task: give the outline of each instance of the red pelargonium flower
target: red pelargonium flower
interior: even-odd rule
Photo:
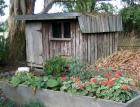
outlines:
[[[91,84],[91,82],[87,81],[84,83],[87,85]]]
[[[114,81],[114,78],[109,78],[108,81]]]
[[[81,83],[77,88],[77,89],[82,90],[84,87],[83,83],[82,85]]]
[[[67,77],[66,76],[62,76],[61,79],[62,81],[66,81],[67,79]]]
[[[91,81],[95,83],[97,82],[97,79],[95,78],[94,77]]]
[[[120,87],[125,90],[129,89],[129,85],[124,84]]]
[[[114,74],[115,77],[118,78],[121,76],[121,72],[120,71],[116,71]]]
[[[75,82],[79,83],[81,81],[79,77],[76,77],[75,80]]]
[[[111,75],[110,74],[106,73],[102,75],[107,78]]]
[[[114,79],[113,78],[109,78],[108,85],[110,85],[110,86],[114,85]]]
[[[103,81],[102,80],[101,85],[107,86],[105,85],[108,85],[108,81]]]

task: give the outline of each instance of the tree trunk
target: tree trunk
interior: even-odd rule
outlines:
[[[15,16],[18,15],[32,14],[33,12],[35,1],[36,0],[10,0],[10,4],[9,9],[10,9],[8,22],[9,26],[9,45],[10,43],[9,52],[9,59],[11,59],[13,61],[25,60],[26,56],[25,43],[25,22],[23,21],[19,21],[15,20]]]

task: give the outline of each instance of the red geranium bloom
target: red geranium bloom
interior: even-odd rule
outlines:
[[[124,84],[120,87],[123,89],[126,90],[130,87],[128,85]]]
[[[109,78],[108,81],[114,81],[114,78]]]
[[[107,73],[102,75],[105,77],[107,78],[111,75]]]
[[[87,85],[91,84],[91,82],[87,81],[84,83]]]
[[[118,78],[121,76],[121,72],[120,71],[116,71],[114,74],[115,77]]]
[[[108,85],[113,86],[111,85],[115,85],[114,84],[113,78],[110,78],[108,82]]]
[[[62,76],[61,79],[62,81],[66,81],[67,80],[66,76]]]
[[[97,81],[97,79],[95,78],[91,80],[93,81],[92,82],[96,83]]]
[[[82,84],[80,84],[77,89],[78,89],[82,90],[84,87],[84,85]]]
[[[79,83],[81,81],[79,77],[76,77],[75,80],[75,82]]]
[[[101,84],[105,86],[106,85],[108,85],[108,81],[102,81]]]

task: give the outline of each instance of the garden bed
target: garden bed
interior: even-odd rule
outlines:
[[[33,89],[24,85],[19,85],[18,87],[14,87],[10,85],[10,84],[6,82],[0,81],[0,89],[2,89],[6,96],[12,100],[17,103],[23,103],[31,101],[40,101],[47,107],[139,107],[140,103],[140,95],[137,96],[131,100],[126,103],[114,102],[114,101],[99,99],[94,99],[91,97],[75,95],[74,94],[66,93],[58,91],[54,91],[46,89],[38,90],[34,93]]]

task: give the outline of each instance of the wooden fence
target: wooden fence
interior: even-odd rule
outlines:
[[[136,51],[140,51],[140,37],[138,33],[123,32],[121,33],[119,33],[118,40],[118,50],[127,50]]]

